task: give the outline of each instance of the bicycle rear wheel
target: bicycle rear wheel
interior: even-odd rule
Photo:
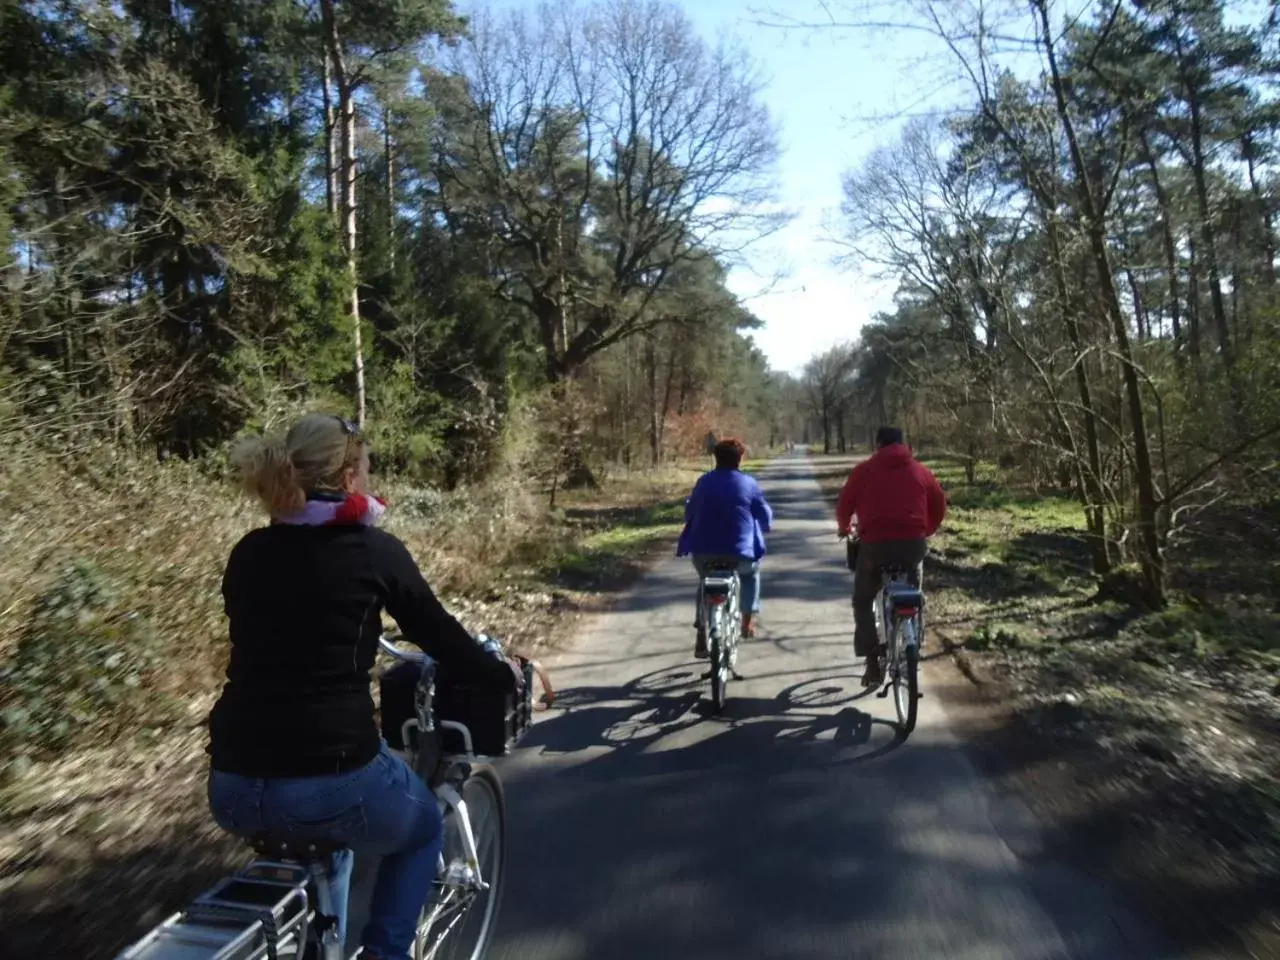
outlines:
[[[710,675],[712,700],[716,711],[722,710],[726,701],[726,693],[727,679],[722,665],[723,655],[723,640],[718,635],[710,640],[710,658],[711,666]]]
[[[507,834],[505,800],[500,781],[492,767],[475,766],[462,789],[478,855],[481,876],[489,887],[482,891],[468,891],[446,884],[439,887],[424,911],[413,953],[415,960],[481,960],[493,935],[505,876]],[[443,858],[446,864],[466,858],[458,816],[450,812],[445,818]]]
[[[900,622],[894,626],[892,676],[895,706],[902,733],[910,733],[916,725],[918,709],[918,647],[911,634],[913,627],[909,621],[905,623]]]
[[[712,699],[716,712],[722,711],[727,700],[727,686],[732,673],[731,663],[734,647],[732,604],[726,603],[714,607],[712,611],[714,626],[709,642],[710,646],[710,674]]]

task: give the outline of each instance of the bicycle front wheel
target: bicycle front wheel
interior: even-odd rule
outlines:
[[[918,647],[911,633],[914,627],[909,622],[897,624],[894,629],[892,675],[895,706],[901,730],[905,733],[910,733],[916,725],[918,709]]]
[[[507,834],[505,800],[500,780],[489,766],[476,766],[463,786],[462,793],[475,842],[481,876],[488,886],[485,890],[473,891],[444,883],[424,911],[414,949],[414,960],[482,960],[495,929],[505,875]],[[467,859],[461,824],[456,814],[451,811],[445,818],[443,859],[446,865]]]

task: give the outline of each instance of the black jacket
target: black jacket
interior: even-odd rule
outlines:
[[[224,772],[262,778],[324,775],[356,769],[372,761],[380,747],[368,676],[375,658],[384,607],[406,636],[459,678],[513,690],[516,682],[507,664],[485,653],[433,594],[401,540],[383,531],[364,525],[298,526],[279,524],[251,531],[232,550],[221,586],[230,623],[231,650],[225,687],[209,718],[211,766]]]

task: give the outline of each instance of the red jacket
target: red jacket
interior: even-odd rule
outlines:
[[[946,497],[939,483],[930,470],[915,459],[905,444],[895,444],[880,449],[870,458],[854,467],[837,500],[836,515],[841,535],[849,533],[853,517],[857,516],[859,539],[869,543],[893,540],[916,539],[932,536],[940,526],[946,514]]]

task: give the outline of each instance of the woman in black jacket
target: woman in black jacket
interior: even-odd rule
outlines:
[[[232,646],[225,687],[211,714],[209,804],[219,826],[238,835],[340,841],[353,850],[382,856],[368,922],[361,939],[364,954],[385,960],[407,959],[421,910],[431,890],[442,843],[442,821],[431,790],[380,740],[369,685],[385,608],[409,639],[463,680],[513,691],[521,681],[517,666],[486,654],[434,595],[402,542],[375,526],[386,505],[369,494],[369,453],[357,428],[337,416],[306,415],[284,435],[248,441],[232,455],[246,490],[261,500],[270,515],[271,525],[250,532],[232,549],[222,586]],[[335,856],[332,893],[343,938],[352,859],[350,850]]]

